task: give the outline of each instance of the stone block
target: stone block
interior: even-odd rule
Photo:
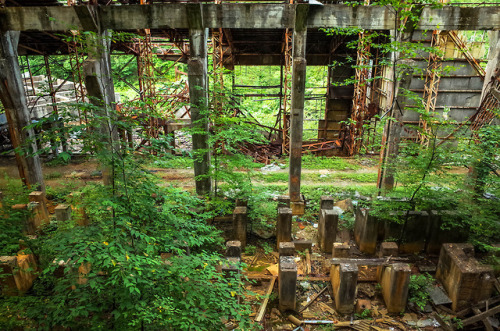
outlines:
[[[22,294],[31,288],[34,280],[37,276],[36,275],[37,266],[33,255],[20,254],[17,256],[0,256],[0,274],[3,275],[0,279],[0,286],[2,295],[12,296]]]
[[[332,246],[332,257],[335,258],[348,258],[350,255],[350,245],[349,245],[345,243],[341,243],[335,242]]]
[[[383,298],[389,313],[402,313],[406,308],[407,303],[409,286],[411,270],[409,264],[399,263],[395,263],[387,266],[380,266],[378,269],[378,275],[380,286],[381,284]]]
[[[379,253],[379,257],[384,257],[388,256],[397,257],[399,252],[399,248],[396,242],[382,242],[380,246]]]
[[[295,254],[295,246],[293,242],[281,242],[279,245],[279,256],[294,256]]]
[[[320,201],[320,209],[333,209],[334,204],[334,200],[332,196],[327,196],[323,195],[325,196],[321,196]]]
[[[71,206],[69,205],[64,204],[60,204],[55,207],[55,215],[56,219],[58,222],[62,222],[69,221],[71,218],[71,212],[72,214]]]
[[[306,250],[312,251],[312,241],[310,240],[295,240],[293,241],[295,248],[296,251],[300,251],[302,252]]]
[[[469,227],[463,219],[461,219],[459,214],[454,211],[436,211],[434,210],[429,212],[429,233],[427,237],[426,252],[430,254],[440,254],[442,244],[451,242],[458,243],[466,242],[469,236]],[[451,226],[452,224],[458,226]]]
[[[352,263],[342,263],[337,265],[332,265],[330,274],[336,310],[342,314],[351,314],[354,310],[354,305],[355,301],[358,272],[358,268],[356,264]]]
[[[237,241],[230,241],[226,242],[226,257],[242,258],[241,257],[241,242],[236,240]]]
[[[291,203],[291,207],[293,215],[304,215],[305,211],[305,203],[302,199],[301,201],[292,201]]]
[[[278,208],[284,207],[289,208],[290,208],[290,197],[287,195],[282,195],[278,196]]]
[[[452,301],[452,308],[455,312],[490,297],[493,289],[494,278],[492,266],[482,265],[474,258],[474,247],[470,244],[453,244],[447,243],[442,245],[440,256],[436,272],[436,279],[442,283]]]
[[[221,271],[225,278],[226,277],[233,277],[239,275],[239,268],[241,260],[240,258],[233,257],[229,257],[224,260],[223,259]]]
[[[247,207],[235,207],[233,214],[233,219],[234,239],[241,242],[241,247],[243,250],[246,246],[247,224]]]
[[[337,233],[337,229],[340,211],[332,209],[321,209],[320,214],[318,228],[318,234],[319,244],[321,251],[327,253],[331,253],[332,246],[336,239]],[[333,209],[333,202],[332,207]]]
[[[419,253],[425,250],[425,245],[429,231],[430,220],[428,212],[423,211],[410,211],[407,216],[407,212],[399,213],[398,214],[401,219],[401,223],[397,223],[392,221],[385,221],[385,232],[384,239],[399,239],[404,226],[404,230],[399,247],[399,252],[403,254],[410,254]],[[407,217],[406,226],[402,225]]]
[[[281,256],[279,262],[279,272],[278,276],[279,290],[279,308],[281,311],[292,310],[296,310],[296,297],[297,275],[297,266],[293,256]]]
[[[283,207],[278,209],[278,218],[276,231],[277,243],[277,248],[279,251],[279,244],[282,242],[291,242],[292,240],[291,234],[292,222],[292,210],[289,208]]]
[[[376,250],[378,234],[381,223],[378,219],[371,215],[369,209],[358,208],[355,214],[355,218],[354,237],[360,251],[364,253],[371,254],[375,254]]]

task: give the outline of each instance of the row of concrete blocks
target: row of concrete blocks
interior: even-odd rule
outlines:
[[[408,217],[403,233],[403,225],[389,220],[380,219],[372,214],[369,208],[357,208],[355,215],[355,220],[354,237],[360,251],[369,254],[375,254],[379,242],[393,238],[398,238],[402,235],[401,242],[399,246],[399,252],[403,254],[408,254],[419,253],[423,251],[433,254],[439,254],[442,244],[446,242],[464,242],[467,238],[467,232],[459,228],[444,230],[441,227],[447,217],[452,217],[456,219],[456,215],[449,211],[410,211],[406,216],[406,212],[394,213],[394,216]]]
[[[405,310],[408,294],[408,288],[410,277],[410,265],[397,263],[390,265],[378,267],[378,280],[382,287],[382,293],[387,306],[388,311],[392,313],[398,313]],[[295,246],[293,242],[281,242],[279,248],[279,271],[278,275],[279,297],[279,307],[281,311],[296,310],[297,266],[295,259]],[[352,263],[339,263],[341,264],[332,265],[330,274],[332,287],[334,296],[335,307],[338,312],[344,314],[353,313],[356,296],[356,291],[358,275],[358,268],[356,264]],[[241,259],[241,243],[238,241],[230,241],[226,243],[226,251],[227,261],[223,266],[222,271],[227,275],[238,272],[238,265]]]

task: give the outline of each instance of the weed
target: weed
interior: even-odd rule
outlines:
[[[248,245],[246,246],[244,251],[246,255],[254,255],[256,253],[257,247],[254,245]]]
[[[273,249],[269,243],[265,242],[261,244],[261,246],[264,251],[265,254],[267,255],[271,253],[272,251],[273,253]]]
[[[409,292],[409,301],[412,302],[421,309],[425,307],[429,300],[430,296],[427,289],[429,287],[432,285],[434,280],[433,277],[428,274],[422,274],[418,275],[410,275]]]
[[[58,171],[53,171],[53,172],[45,174],[44,177],[46,180],[57,179],[62,177],[62,173]]]

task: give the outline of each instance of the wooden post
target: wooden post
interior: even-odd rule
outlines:
[[[412,75],[414,70],[410,63],[405,63],[407,64],[401,72],[401,76],[397,84],[395,99],[390,112],[391,119],[384,129],[383,140],[386,144],[381,151],[381,156],[382,160],[379,171],[378,188],[384,191],[392,190],[394,186],[395,164],[399,149],[399,145],[401,137],[401,133],[404,126],[402,120],[404,112],[404,99],[400,93],[401,89],[409,89],[411,83]]]
[[[208,127],[209,123],[208,108],[208,92],[207,69],[207,45],[208,29],[203,29],[203,19],[201,13],[201,8],[202,4],[187,4],[187,11],[189,26],[190,52],[190,58],[188,61],[188,78],[192,127],[196,131],[192,135],[194,155],[194,167],[196,187],[197,194],[204,195],[211,192],[211,179],[209,174],[210,166],[210,152],[208,142]]]
[[[16,31],[8,31],[6,32],[0,32],[0,99],[4,107],[9,127],[12,144],[16,150],[15,154],[20,176],[26,186],[33,190],[38,190],[45,191],[45,188],[40,160],[38,155],[35,154],[37,148],[33,129],[25,129],[31,122],[18,59],[17,49],[20,32]],[[17,148],[27,149],[27,153],[20,153]]]
[[[302,144],[303,134],[303,123],[304,101],[306,73],[306,46],[308,5],[303,5],[299,4],[296,9],[295,26],[293,34],[293,59],[291,97],[291,116],[290,153],[289,176],[289,194],[291,202],[299,202],[301,199],[300,189],[301,169]]]
[[[102,148],[111,152],[116,152],[120,149],[118,134],[116,127],[112,122],[114,116],[112,111],[115,106],[115,100],[114,85],[111,73],[110,55],[111,31],[105,31],[103,32],[98,32],[96,37],[89,37],[89,56],[83,66],[86,89],[91,103],[100,108],[96,115],[99,116],[99,133],[101,136]],[[103,181],[105,185],[111,185],[113,179],[112,170],[105,164],[102,169],[103,175]]]

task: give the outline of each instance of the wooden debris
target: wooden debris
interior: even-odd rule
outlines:
[[[434,313],[432,316],[435,318],[440,325],[443,330],[446,331],[453,331],[453,328],[441,318],[442,317],[438,315],[440,314]]]
[[[498,313],[500,313],[500,305],[499,305],[494,308],[487,310],[484,312],[469,318],[462,320],[462,325],[465,326],[473,324],[477,322],[482,321],[488,317]]]
[[[484,325],[486,330],[489,331],[494,331],[494,330],[491,324],[487,318],[483,318],[482,321]],[[481,313],[481,311],[477,308],[473,308],[472,310],[475,315],[480,315]]]
[[[273,277],[273,278],[271,281],[265,296],[265,298],[260,308],[256,319],[255,320],[255,321],[260,323],[263,319],[265,312],[269,299],[270,296],[274,288],[275,280],[276,282],[277,277]]]
[[[303,321],[299,320],[299,319],[292,315],[289,315],[288,318],[288,320],[292,322],[294,325],[299,326],[303,324]]]
[[[311,298],[309,302],[308,302],[301,308],[300,308],[298,312],[300,313],[306,309],[320,296],[327,290],[328,286],[325,286],[321,291],[317,293]]]
[[[308,275],[310,274],[312,270],[311,263],[311,257],[309,251],[309,249],[306,249],[306,267],[305,274]]]
[[[470,307],[464,309],[454,314],[457,316],[455,317],[462,318],[468,314],[473,308],[484,309],[488,307],[489,305],[493,305],[500,302],[500,296],[495,296],[497,297],[490,298],[486,300],[484,300]]]
[[[277,277],[279,273],[279,266],[278,264],[274,264],[272,265],[266,269],[273,277]]]

